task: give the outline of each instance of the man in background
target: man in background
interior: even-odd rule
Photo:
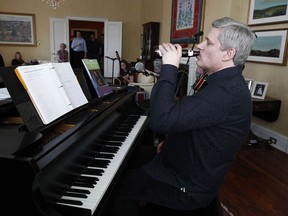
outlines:
[[[87,47],[85,39],[81,36],[81,32],[77,30],[76,37],[72,40],[71,47],[73,50],[73,64],[75,68],[83,68],[82,59],[83,59],[87,57]]]
[[[91,39],[87,41],[87,58],[90,59],[97,59],[99,63],[100,57],[100,49],[101,43],[99,39],[95,37],[95,34],[93,33],[91,33],[90,38]]]
[[[99,57],[99,61],[100,67],[103,73],[104,63],[104,34],[101,34],[100,39],[100,44]]]

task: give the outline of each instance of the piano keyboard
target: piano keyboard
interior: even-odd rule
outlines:
[[[57,203],[58,205],[62,205],[85,209],[91,211],[92,216],[101,200],[114,177],[126,156],[129,151],[130,147],[133,143],[146,120],[147,116],[140,116],[132,128],[130,132],[127,132],[127,128],[123,130],[120,128],[115,129],[114,133],[113,138],[108,141],[103,139],[95,141],[103,144],[99,153],[96,145],[94,150],[97,152],[96,157],[92,159],[88,166],[84,169],[79,177],[73,184],[66,192]],[[89,153],[93,154],[93,151]]]

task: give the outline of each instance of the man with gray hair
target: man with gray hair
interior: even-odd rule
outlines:
[[[198,215],[221,216],[221,210],[218,198],[218,193],[228,172],[232,165],[241,146],[245,141],[250,130],[252,108],[251,95],[242,73],[246,59],[249,55],[256,35],[245,25],[230,18],[226,17],[212,21],[212,27],[202,42],[197,45],[200,53],[197,57],[196,65],[207,75],[202,85],[199,85],[194,94],[175,100],[175,92],[177,88],[177,75],[183,48],[178,44],[164,43],[158,47],[162,55],[162,67],[160,76],[152,91],[149,118],[149,125],[154,132],[166,135],[165,139],[156,148],[156,153],[152,160],[137,168],[129,171],[119,186],[119,190],[114,203],[114,208],[116,215],[136,215],[140,212],[150,212],[146,215],[155,215],[159,213],[166,215]],[[146,154],[140,151],[137,160]]]

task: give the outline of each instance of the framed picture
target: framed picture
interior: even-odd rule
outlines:
[[[248,61],[274,64],[285,65],[287,64],[287,34],[288,30],[286,29],[280,29],[278,30],[272,30],[254,31],[257,36],[257,37],[253,45],[252,44],[252,49],[250,54],[247,59]]]
[[[29,46],[36,46],[35,16],[34,14],[30,14],[10,13],[4,13],[0,12],[0,45],[8,45]]]
[[[174,44],[178,43],[181,44],[188,44],[194,42],[199,42],[199,37],[193,38],[193,35],[199,32],[203,25],[203,19],[205,0],[172,0],[172,12],[171,29],[170,42]]]
[[[247,86],[251,93],[252,89],[254,80],[255,79],[245,78],[245,80],[247,84]]]
[[[252,98],[264,99],[267,91],[268,85],[268,83],[256,81],[255,80],[253,85],[252,92]]]
[[[288,9],[287,11],[288,5],[288,1],[286,0],[275,0],[271,1],[261,0],[250,0],[249,15],[248,21],[248,25],[256,25],[267,24],[284,22],[288,22]]]

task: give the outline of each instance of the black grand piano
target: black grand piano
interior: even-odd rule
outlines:
[[[109,195],[113,193],[114,188],[136,146],[141,143],[147,128],[147,114],[135,103],[135,96],[138,91],[137,87],[128,87],[122,90],[118,90],[103,98],[97,98],[92,94],[88,104],[74,110],[47,125],[43,125],[28,95],[14,73],[14,67],[0,68],[0,75],[11,96],[7,101],[1,101],[0,108],[0,140],[1,194],[2,198],[1,207],[1,212],[8,212],[8,215],[23,215],[36,216],[40,215],[61,216],[101,215],[109,205]]]

